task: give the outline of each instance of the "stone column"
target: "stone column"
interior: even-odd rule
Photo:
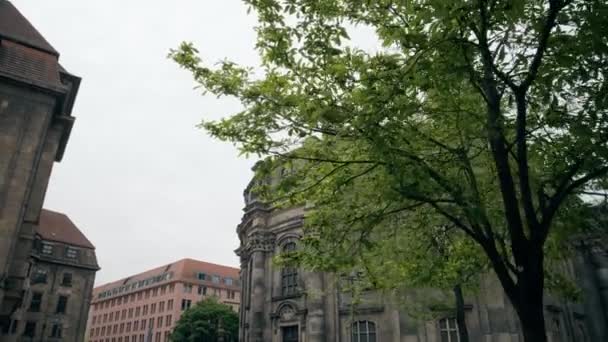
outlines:
[[[250,237],[250,246],[252,262],[251,279],[251,306],[250,311],[252,316],[250,328],[251,334],[251,342],[264,342],[264,329],[270,328],[269,321],[269,313],[265,311],[265,305],[264,300],[267,288],[265,273],[266,255],[274,249],[274,235],[266,233],[256,233]]]
[[[308,337],[307,342],[326,342],[325,325],[325,307],[324,303],[325,295],[325,291],[323,279],[323,275],[321,273],[313,272],[307,272],[303,274],[306,291],[307,310],[308,310],[307,316],[306,333]]]

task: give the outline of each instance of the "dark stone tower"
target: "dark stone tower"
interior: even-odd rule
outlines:
[[[6,330],[11,316],[20,307],[29,284],[28,277],[32,262],[32,250],[45,194],[53,163],[62,159],[74,120],[71,113],[81,79],[71,74],[59,65],[59,54],[13,5],[5,0],[0,0],[0,325]]]

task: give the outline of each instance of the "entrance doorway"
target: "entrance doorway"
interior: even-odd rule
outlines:
[[[299,342],[299,331],[298,326],[286,326],[281,329],[282,335],[282,342]]]

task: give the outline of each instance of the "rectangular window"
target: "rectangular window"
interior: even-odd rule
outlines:
[[[78,257],[78,250],[74,248],[70,247],[67,247],[65,256],[70,259],[77,259]]]
[[[34,321],[27,321],[24,329],[23,336],[24,336],[32,338],[35,336],[36,332],[36,322]]]
[[[149,324],[149,329],[154,329],[154,318],[150,318],[149,321],[148,326]]]
[[[182,298],[182,302],[181,309],[182,311],[187,310],[189,307],[190,309],[191,304],[191,300],[183,299]]]
[[[42,249],[41,250],[42,254],[51,255],[53,254],[53,245],[47,243],[43,243],[42,245]]]
[[[155,342],[161,342],[161,332],[156,332]]]
[[[165,320],[166,324],[166,327],[170,327],[172,322],[172,315],[167,315]]]
[[[204,273],[199,272],[197,275],[197,278],[200,280],[206,280],[206,274]]]
[[[136,331],[139,329],[139,320],[135,320],[137,321],[134,321],[133,326],[133,330]]]
[[[126,323],[122,323],[120,324],[119,333],[123,334],[122,333],[124,332],[125,324]]]
[[[444,318],[439,321],[439,325],[441,338],[441,342],[459,342],[459,336],[457,323],[455,318]]]
[[[205,286],[199,285],[198,288],[198,294],[201,295],[207,295],[207,287]]]
[[[143,319],[141,321],[141,330],[145,330],[146,328],[146,321],[147,320]]]
[[[159,316],[157,319],[157,326],[158,328],[162,327],[163,320],[163,316]]]
[[[155,288],[154,287],[153,292],[152,296],[155,297],[158,295],[158,288]]]
[[[32,279],[32,283],[35,284],[42,283],[46,283],[47,281],[47,271],[43,269],[36,269],[36,270],[33,275]]]
[[[133,313],[134,309],[132,308],[130,308],[128,312],[128,318],[132,318],[133,317]]]
[[[124,319],[126,318],[126,311],[127,313],[126,309],[123,309],[121,315],[121,319],[125,320]]]
[[[231,286],[233,285],[233,279],[231,278],[225,278],[224,281],[226,285]]]
[[[135,313],[135,317],[139,317],[140,313],[141,309],[140,311],[141,308],[138,306],[137,308],[136,306]]]
[[[173,299],[171,299],[167,301],[167,308],[168,310],[172,310],[173,308]]]
[[[61,314],[65,314],[67,309],[68,296],[59,296],[56,309],[56,313]]]
[[[166,293],[166,285],[163,285],[160,290],[160,294],[163,295]]]
[[[152,303],[150,307],[150,314],[155,314],[156,312],[156,303]]]
[[[148,306],[147,304],[143,306],[143,311],[142,315],[145,315],[143,316],[147,315],[148,311]]]
[[[192,285],[190,284],[185,284],[183,285],[184,287],[184,292],[187,293],[192,293]]]
[[[175,284],[170,284],[169,287],[169,293],[173,293],[174,292]]]
[[[42,299],[42,293],[40,292],[34,292],[33,291],[32,296],[30,303],[29,311],[32,312],[40,312],[41,305]]]
[[[72,274],[70,273],[64,273],[63,276],[62,280],[61,285],[67,287],[71,287],[72,285]]]
[[[159,303],[159,313],[162,313],[164,311],[165,303],[166,302],[162,301],[160,302]]]
[[[132,323],[130,322],[129,321],[126,325],[126,331],[127,333],[131,332],[131,327]]]
[[[220,277],[217,275],[213,275],[212,278],[212,282],[215,283],[220,283]]]

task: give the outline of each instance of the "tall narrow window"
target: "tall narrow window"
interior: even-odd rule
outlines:
[[[282,269],[281,279],[282,293],[284,296],[296,294],[297,290],[297,282],[298,278],[297,269],[293,267],[286,267]],[[283,252],[287,253],[295,251],[296,247],[295,242],[291,242],[284,245]]]
[[[376,342],[376,327],[374,322],[368,321],[358,321],[353,323],[352,328],[352,342]]]
[[[283,342],[297,342],[299,341],[298,330],[298,326],[286,326],[281,329],[282,341]]]
[[[61,325],[56,323],[52,325],[50,337],[53,338],[61,338],[62,336],[62,327]]]
[[[67,287],[71,287],[72,285],[72,274],[70,273],[64,273],[63,276],[62,280],[61,285]]]
[[[32,338],[35,336],[36,330],[36,322],[34,321],[27,321],[24,329],[23,336],[24,336]]]
[[[444,318],[439,321],[440,332],[441,338],[441,342],[459,342],[459,336],[457,323],[455,318]]]
[[[59,298],[57,304],[56,313],[63,314],[65,314],[67,309],[68,296],[59,296]]]
[[[40,292],[34,292],[33,291],[32,296],[30,303],[29,311],[32,312],[39,312],[41,307],[42,297],[42,293]]]

